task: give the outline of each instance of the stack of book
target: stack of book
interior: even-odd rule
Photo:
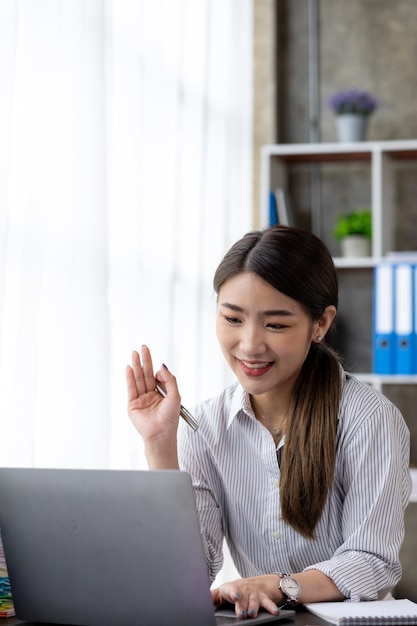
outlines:
[[[9,578],[7,577],[0,577],[0,618],[10,617],[15,615],[15,611],[11,594]]]
[[[269,212],[268,225],[271,226],[278,224],[283,225],[295,226],[295,221],[293,213],[291,209],[288,196],[282,188],[278,187],[274,191],[270,190],[269,201]]]

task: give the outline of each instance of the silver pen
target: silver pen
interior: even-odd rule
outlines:
[[[198,423],[188,410],[182,405],[180,405],[180,415],[195,432],[199,427]],[[164,388],[156,380],[155,385],[156,389],[164,398],[168,396]]]

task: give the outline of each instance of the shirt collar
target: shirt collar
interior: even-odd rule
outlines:
[[[251,419],[256,420],[253,411],[249,395],[238,382],[233,391],[227,421],[227,430],[228,430],[235,418],[242,412],[246,413]],[[342,366],[340,366],[340,371],[342,386],[342,388],[349,376],[344,370]],[[278,447],[279,447],[283,444],[285,437],[283,437]],[[339,422],[339,414],[337,418]]]
[[[243,388],[239,383],[237,383],[232,395],[227,422],[227,428],[228,430],[234,420],[239,414],[241,412],[243,412],[253,419],[255,419],[252,408],[250,400],[249,395]]]

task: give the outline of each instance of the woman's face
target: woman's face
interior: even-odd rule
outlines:
[[[216,328],[217,336],[225,358],[245,390],[252,395],[256,395],[281,390],[291,391],[309,351],[311,342],[319,335],[324,335],[328,328],[322,329],[319,322],[314,322],[301,304],[277,290],[254,273],[243,272],[225,281],[218,294]]]

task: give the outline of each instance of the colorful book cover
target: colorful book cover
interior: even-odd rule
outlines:
[[[0,618],[11,617],[15,615],[15,611],[13,603],[14,602],[10,599],[0,599]]]
[[[15,616],[15,611],[12,598],[10,584],[8,577],[0,577],[0,618]]]

